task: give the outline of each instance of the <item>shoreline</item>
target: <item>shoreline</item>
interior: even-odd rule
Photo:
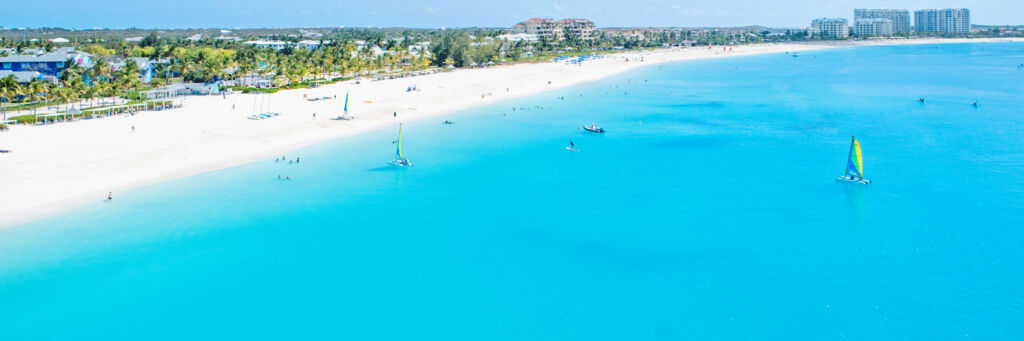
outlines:
[[[929,38],[756,44],[734,46],[732,51],[697,47],[611,54],[580,66],[550,63],[516,64],[381,81],[342,82],[313,89],[283,90],[269,96],[271,109],[282,116],[254,121],[245,117],[253,113],[257,95],[191,96],[184,99],[184,108],[62,123],[40,126],[15,126],[0,135],[0,148],[13,150],[0,156],[0,176],[5,177],[0,189],[0,229],[13,227],[69,211],[106,198],[107,192],[120,192],[151,184],[267,159],[315,144],[390,127],[398,123],[439,117],[477,106],[535,95],[551,90],[598,80],[641,67],[673,62],[841,48],[872,46],[952,43],[1024,42],[1021,38],[948,39]],[[339,115],[346,91],[351,91],[350,113],[361,118],[354,121],[336,121],[327,119]],[[337,99],[311,102],[305,100],[302,95],[312,98],[337,95]],[[422,90],[406,93],[406,88],[413,85]]]

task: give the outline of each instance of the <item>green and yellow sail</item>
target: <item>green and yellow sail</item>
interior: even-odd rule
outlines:
[[[401,148],[401,136],[402,128],[401,130],[401,125],[400,123],[398,137],[396,144],[397,144],[396,153],[396,160],[400,160],[405,159],[402,157]]]
[[[848,158],[848,162],[846,170],[846,175],[848,176],[852,175],[860,178],[864,178],[863,169],[863,164],[861,148],[859,142],[855,137],[851,137],[852,141],[851,144]]]

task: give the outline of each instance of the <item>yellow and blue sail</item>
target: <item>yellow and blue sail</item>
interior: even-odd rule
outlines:
[[[401,130],[402,132],[401,125],[400,126],[397,142],[396,155],[396,159],[398,160],[402,160],[403,158],[401,152]]]
[[[347,110],[349,95],[348,90],[346,93],[344,107],[344,113],[346,113],[347,115],[348,109]]]
[[[851,175],[855,176],[859,178],[863,178],[863,164],[861,148],[859,142],[854,138],[852,138],[848,159],[846,171],[847,176]]]

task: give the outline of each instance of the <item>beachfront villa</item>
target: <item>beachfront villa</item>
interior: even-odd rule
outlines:
[[[37,72],[48,80],[55,82],[66,67],[68,61],[83,67],[90,67],[92,64],[92,55],[84,52],[78,51],[70,47],[64,47],[48,53],[42,53],[38,51],[34,54],[28,54],[12,55],[5,57],[0,57],[0,71],[10,71],[14,72],[31,71]]]

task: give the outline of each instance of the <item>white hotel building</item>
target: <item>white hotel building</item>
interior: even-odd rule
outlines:
[[[854,32],[855,35],[860,37],[881,36],[888,36],[894,33],[892,20],[881,18],[876,18],[874,19],[859,19],[855,21]]]
[[[822,38],[841,39],[849,38],[849,30],[848,21],[845,19],[821,18],[817,19],[814,19],[811,24],[811,28],[819,34]]]

